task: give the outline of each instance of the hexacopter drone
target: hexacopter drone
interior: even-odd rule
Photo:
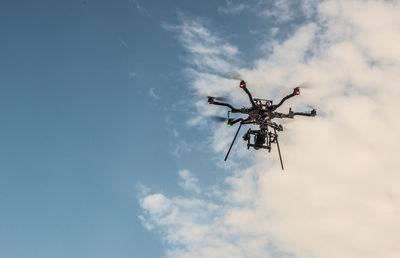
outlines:
[[[229,108],[227,120],[227,125],[231,126],[237,123],[240,123],[232,142],[226,155],[224,161],[226,161],[238,134],[243,124],[251,124],[258,125],[259,129],[255,130],[249,129],[242,138],[247,142],[247,148],[253,147],[255,149],[266,149],[270,152],[272,143],[276,143],[277,145],[282,171],[284,169],[279,144],[277,131],[282,132],[283,130],[283,126],[272,121],[274,118],[289,118],[293,119],[295,115],[316,117],[316,111],[314,108],[309,112],[293,112],[289,107],[289,113],[286,114],[274,111],[279,107],[288,99],[300,94],[300,87],[294,88],[293,93],[286,96],[275,106],[271,100],[253,98],[246,86],[246,82],[242,79],[240,83],[240,88],[242,88],[248,96],[252,106],[248,108],[244,107],[239,109],[234,107],[230,104],[217,101],[222,98],[208,96],[208,100],[209,104],[224,106]],[[238,118],[234,119],[229,117],[229,113],[239,113],[248,115],[248,118]],[[272,127],[272,131],[268,129]]]

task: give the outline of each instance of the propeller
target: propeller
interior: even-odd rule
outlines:
[[[215,115],[211,116],[210,115],[210,119],[216,122],[226,122],[228,121],[226,117],[219,116]]]
[[[222,75],[223,78],[235,80],[242,80],[242,76],[238,73],[240,72],[235,71],[231,71],[231,72],[226,73]]]
[[[280,124],[282,125],[286,125],[294,123],[296,120],[291,118],[284,118],[278,122],[282,123]]]
[[[314,105],[308,105],[306,106],[314,111],[319,110],[321,110],[318,106]]]
[[[307,108],[311,109],[311,111],[302,111],[305,112],[311,112],[311,116],[316,116],[317,114],[317,110],[321,110],[319,108],[314,105],[306,105]]]
[[[300,95],[300,89],[315,89],[315,85],[312,84],[308,82],[304,82],[300,84],[294,88],[294,94],[299,95]]]
[[[300,84],[296,87],[303,89],[315,89],[316,87],[316,86],[309,82],[304,82]]]
[[[315,105],[306,105],[308,108],[317,110],[318,109],[320,108]]]
[[[281,128],[281,130],[277,130],[277,131],[282,132],[292,132],[293,130],[292,128],[288,127],[286,127],[295,121],[292,119],[288,120],[284,120],[279,122],[281,123],[279,124]]]
[[[222,101],[229,101],[230,100],[228,96],[223,96],[217,97],[207,96],[207,98],[211,98],[215,100]]]
[[[228,95],[220,96],[210,96],[205,94],[199,93],[193,95],[195,99],[200,100],[208,99],[208,100],[212,99],[213,100],[227,102],[231,101],[230,97]]]
[[[317,114],[317,110],[321,110],[320,109],[313,105],[307,105],[308,108],[313,109],[311,111],[311,115],[314,116],[318,115]]]

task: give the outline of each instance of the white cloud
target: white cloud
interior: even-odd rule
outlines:
[[[204,26],[207,22],[200,19],[189,19],[188,17],[181,15],[181,25],[173,25],[163,24],[162,27],[171,31],[175,31],[179,33],[179,39],[183,45],[195,58],[191,58],[189,62],[191,64],[198,70],[203,71],[217,70],[222,73],[231,71],[233,66],[229,60],[235,58],[238,53],[238,49],[234,45],[230,44],[217,35],[210,32],[211,31]]]
[[[286,22],[292,19],[295,13],[295,11],[292,7],[294,1],[288,0],[277,0],[272,2],[275,4],[270,8],[266,8],[258,13],[260,14],[258,15],[270,17],[274,17],[277,21],[282,22]],[[262,2],[266,2],[264,1],[259,1]]]
[[[150,188],[149,188],[146,186],[142,184],[137,184],[136,187],[141,195],[143,196],[149,194],[150,192]]]
[[[164,196],[161,194],[154,194],[148,196],[142,200],[141,204],[143,208],[149,211],[154,214],[161,214],[169,209],[170,204],[168,199]]]
[[[254,165],[242,170],[237,169],[223,184],[214,186],[211,195],[199,195],[197,199],[179,197],[169,198],[159,194],[148,195],[140,201],[144,211],[142,219],[145,224],[157,229],[168,244],[166,253],[167,257],[282,257],[311,258],[315,257],[334,258],[374,257],[393,258],[400,257],[400,198],[398,154],[400,119],[396,113],[400,108],[400,48],[398,44],[400,32],[400,2],[394,1],[329,0],[318,4],[315,22],[300,26],[293,36],[281,44],[274,45],[272,55],[255,61],[253,69],[234,67],[247,80],[249,89],[257,96],[264,97],[272,96],[277,98],[290,92],[290,88],[307,80],[318,87],[314,90],[304,90],[301,95],[284,105],[281,110],[286,111],[290,105],[297,109],[306,109],[305,103],[317,104],[325,115],[314,118],[301,118],[286,126],[293,129],[279,136],[286,170],[281,173],[275,148],[269,156],[263,151],[253,152],[258,158]],[[204,72],[215,68],[216,63],[209,64],[200,56],[209,54],[196,52],[192,57],[196,68],[203,68],[192,73],[192,87],[197,91],[232,95],[241,102],[241,92],[233,82]],[[213,137],[217,154],[225,153],[225,137]],[[203,112],[209,112],[209,106],[198,104],[197,108]],[[216,135],[226,134],[226,127],[216,130]],[[204,33],[213,34],[208,30],[197,28]],[[210,82],[220,87],[211,87]]]
[[[180,184],[180,186],[184,189],[189,191],[193,191],[198,194],[201,192],[201,191],[198,185],[197,186],[198,180],[190,171],[185,169],[186,170],[181,170],[179,171],[179,175],[183,181]]]
[[[159,98],[159,96],[155,93],[155,89],[154,88],[150,88],[149,90],[149,94],[153,99],[158,100]]]
[[[259,17],[264,17],[271,20],[275,23],[285,23],[290,21],[297,17],[304,15],[303,19],[304,18],[311,18],[315,14],[317,5],[322,1],[318,0],[304,0],[300,1],[284,0],[249,0],[245,1],[239,0],[227,0],[224,4],[219,6],[218,10],[221,14],[232,15],[241,15],[248,12]]]
[[[171,143],[172,150],[171,154],[178,158],[180,158],[184,153],[191,152],[192,148],[189,145],[185,140],[179,138],[175,138]]]
[[[140,4],[138,0],[129,0],[130,3],[135,6],[136,9],[139,13],[148,17],[151,17],[150,12],[144,7]]]
[[[301,3],[302,10],[305,17],[309,18],[313,16],[316,13],[318,5],[323,1],[319,0],[302,0]]]
[[[242,3],[237,3],[239,4],[234,3],[231,1],[227,0],[226,3],[227,4],[223,6],[219,6],[218,9],[219,12],[225,14],[236,15],[240,13],[249,8],[249,5]]]
[[[174,137],[177,138],[180,136],[179,132],[175,129],[173,129],[172,132]]]

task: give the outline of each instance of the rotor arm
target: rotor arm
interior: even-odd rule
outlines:
[[[228,125],[232,126],[233,125],[237,123],[238,122],[243,122],[243,119],[241,118],[237,118],[239,119],[228,119]]]
[[[250,101],[252,105],[252,107],[255,107],[256,106],[254,102],[253,98],[249,90],[245,87],[241,88],[245,91],[248,96]]]
[[[280,124],[274,123],[276,122],[267,121],[266,124],[275,130],[281,131],[283,130],[283,126]]]
[[[288,99],[295,96],[300,94],[300,90],[299,87],[298,87],[294,88],[294,89],[293,93],[290,94],[286,96],[277,104],[272,106],[272,110],[275,110],[280,106]]]
[[[297,115],[304,116],[309,116],[313,117],[317,115],[316,110],[314,109],[309,112],[293,112],[290,107],[288,115],[286,114],[278,112],[274,112],[275,117],[278,118],[295,118],[293,117]]]
[[[274,112],[274,117],[277,118],[294,118],[294,112],[293,112],[290,110],[288,114],[286,114],[278,112]]]
[[[240,88],[242,88],[248,96],[253,108],[257,107],[256,106],[252,96],[250,92],[247,88],[246,85],[246,83],[243,79],[240,83]]]
[[[230,108],[232,113],[240,113],[241,111],[239,109],[235,108],[231,105],[227,103],[220,102],[214,101],[214,97],[208,97],[208,103],[211,104],[216,105],[225,106],[229,108]]]
[[[237,122],[241,122],[243,124],[247,124],[254,123],[252,122],[250,117],[249,117],[245,119],[241,118],[235,119],[228,119],[228,124],[231,126],[237,123]]]
[[[317,115],[316,110],[314,109],[309,112],[293,112],[293,116],[299,115],[302,116],[309,116],[313,117]]]

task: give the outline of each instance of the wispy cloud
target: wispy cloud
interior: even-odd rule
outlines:
[[[304,0],[300,1],[280,0],[250,0],[246,1],[240,0],[227,0],[224,4],[219,6],[218,10],[221,14],[232,15],[238,15],[247,12],[260,17],[270,18],[275,23],[286,23],[294,19],[294,18],[304,16],[301,18],[309,18],[315,14],[317,7],[321,0]]]
[[[177,25],[163,24],[162,27],[177,34],[178,39],[182,44],[189,55],[186,61],[188,65],[184,72],[188,78],[197,78],[191,81],[191,86],[198,96],[218,95],[230,88],[231,80],[227,79],[221,82],[221,75],[223,75],[237,69],[238,57],[240,53],[238,48],[234,45],[225,40],[223,36],[210,30],[207,26],[209,22],[205,20],[197,18],[193,19],[181,14],[180,16],[181,24]],[[190,125],[199,125],[205,122],[204,116],[215,114],[217,110],[207,105],[203,100],[198,101],[194,104],[196,109],[203,110],[188,123]]]
[[[150,88],[149,90],[149,94],[153,99],[158,100],[159,100],[159,96],[155,93],[155,89],[154,88]]]
[[[198,194],[201,192],[201,191],[198,185],[197,186],[198,180],[190,171],[185,169],[186,170],[181,170],[179,171],[179,175],[183,181],[180,184],[180,186],[184,189],[189,191],[193,191]]]
[[[277,21],[282,22],[286,22],[292,19],[295,14],[296,14],[296,10],[293,7],[293,5],[294,1],[288,0],[275,0],[274,2],[273,0],[273,5],[268,8],[264,8],[260,10],[258,14],[262,16],[273,17]],[[264,1],[260,1],[261,4]]]
[[[129,78],[133,79],[134,78],[138,75],[134,72],[129,72],[129,75],[128,73]]]
[[[227,14],[236,15],[240,13],[249,8],[249,5],[245,3],[241,2],[242,3],[235,3],[231,1],[227,0],[226,3],[226,5],[220,6],[218,7],[218,11],[221,13]]]
[[[233,66],[227,61],[236,57],[239,52],[236,46],[232,45],[216,34],[212,33],[205,25],[207,22],[201,19],[191,19],[181,14],[180,17],[181,21],[182,21],[180,25],[172,25],[164,23],[162,27],[168,30],[173,31],[178,33],[178,38],[181,42],[187,51],[197,57],[188,63],[195,66],[197,70],[206,71],[210,71],[210,69],[218,70],[222,72],[230,72]]]
[[[129,1],[136,9],[139,13],[148,17],[151,17],[150,12],[144,7],[140,4],[138,0],[129,0]]]
[[[174,140],[171,144],[172,150],[171,154],[178,158],[180,158],[181,157],[183,153],[191,152],[192,148],[189,145],[185,140],[179,138],[175,138],[175,142]]]
[[[393,113],[400,108],[400,72],[400,35],[400,3],[393,1],[329,0],[318,3],[315,20],[302,26],[287,40],[273,46],[272,54],[255,60],[253,68],[232,67],[244,77],[255,96],[282,96],[290,91],[291,87],[305,81],[310,81],[318,87],[314,90],[304,90],[300,96],[281,108],[286,111],[291,103],[297,109],[304,108],[303,103],[316,103],[326,115],[312,119],[299,119],[287,126],[294,129],[280,138],[287,169],[284,173],[279,171],[279,162],[274,154],[269,156],[263,151],[255,152],[259,159],[246,169],[238,169],[220,185],[216,184],[213,188],[218,195],[190,197],[167,197],[158,193],[145,195],[140,201],[143,208],[142,222],[158,231],[167,243],[166,257],[292,257],[301,258],[318,257],[371,258],[380,257],[395,258],[400,256],[400,248],[398,244],[400,237],[400,196],[397,147],[400,143],[400,118]],[[199,93],[209,92],[232,95],[234,83],[207,71],[219,68],[215,63],[204,69],[207,64],[204,59],[211,52],[196,50],[181,38],[192,59],[192,87]],[[207,35],[213,38],[213,33],[206,28],[206,24],[192,23],[187,18],[182,25],[174,28],[183,35],[188,31],[197,35]],[[198,104],[199,113],[210,112],[207,105]],[[213,143],[223,145],[224,137],[213,137]],[[221,45],[212,40],[204,43],[217,48]],[[214,150],[225,152],[223,147]],[[220,87],[210,87],[210,82]],[[217,130],[216,135],[221,134],[222,130]],[[220,55],[221,63],[225,57]]]

